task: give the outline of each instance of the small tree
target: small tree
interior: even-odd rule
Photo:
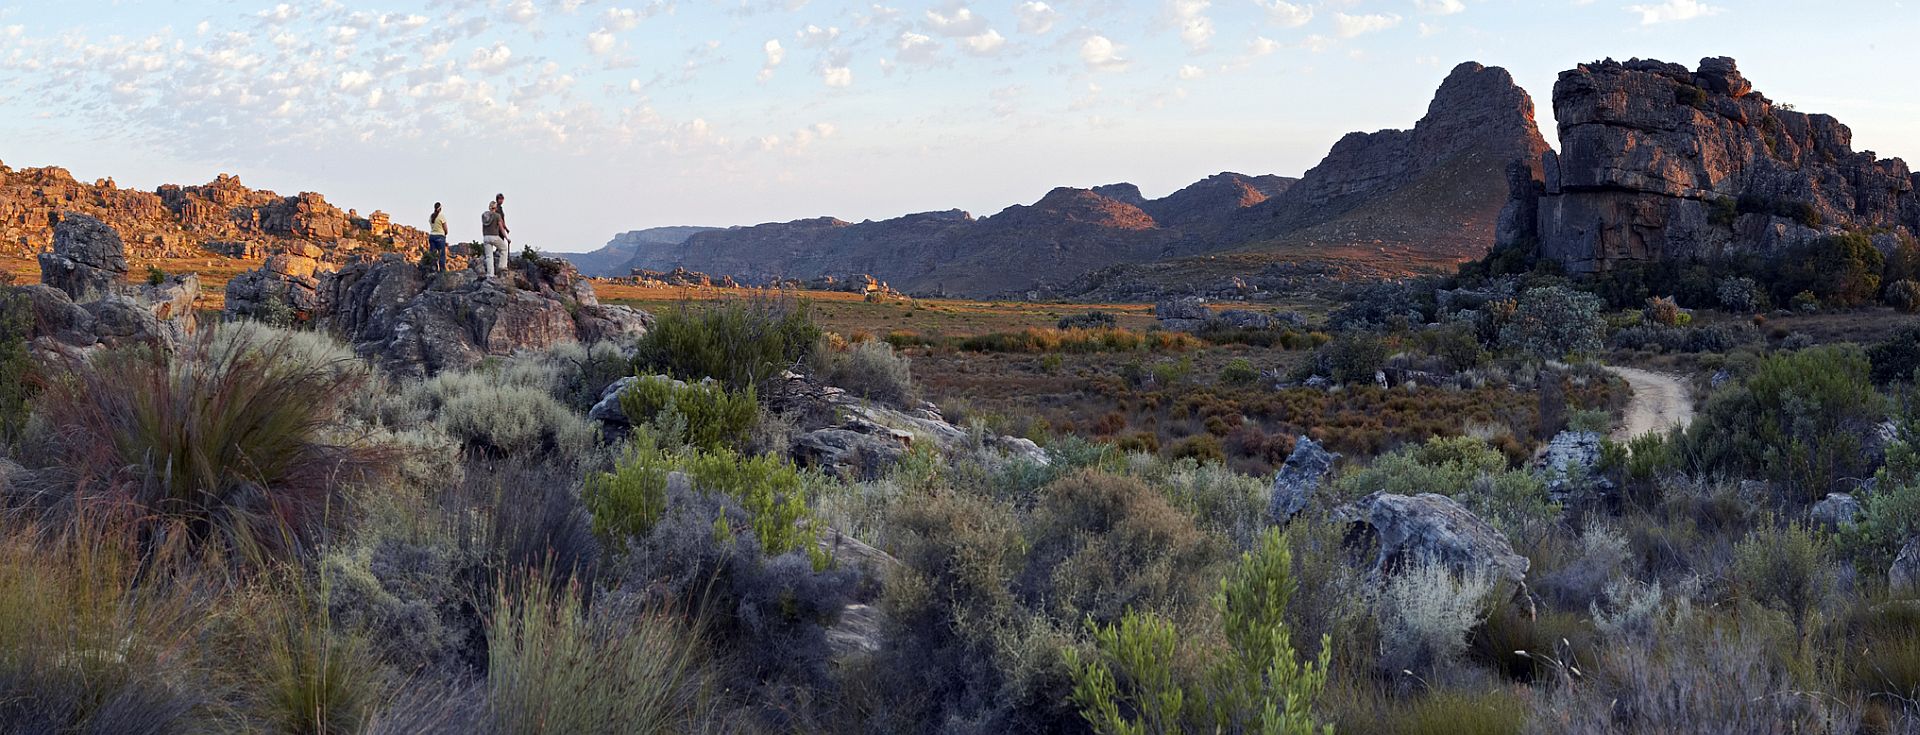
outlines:
[[[1224,579],[1213,603],[1223,619],[1225,650],[1209,651],[1202,659],[1214,661],[1199,681],[1185,681],[1173,662],[1182,637],[1172,622],[1154,613],[1130,612],[1116,625],[1089,624],[1098,655],[1088,660],[1071,648],[1063,652],[1075,683],[1071,697],[1094,730],[1105,735],[1145,735],[1149,733],[1228,732],[1297,735],[1332,732],[1332,726],[1317,723],[1311,709],[1326,683],[1332,643],[1323,635],[1317,660],[1303,662],[1294,650],[1284,612],[1295,590],[1291,554],[1280,531],[1270,528]]]
[[[1601,301],[1595,296],[1563,286],[1531,288],[1523,294],[1512,317],[1500,332],[1500,346],[1539,359],[1557,359],[1571,354],[1593,352],[1602,348],[1605,326]]]

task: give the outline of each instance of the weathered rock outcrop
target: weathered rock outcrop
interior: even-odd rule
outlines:
[[[290,197],[245,187],[238,178],[222,174],[209,184],[194,186],[165,185],[151,192],[119,188],[110,178],[84,184],[59,167],[12,169],[0,163],[0,255],[25,256],[41,252],[53,244],[55,224],[71,213],[93,216],[124,236],[127,250],[139,257],[184,257],[204,254],[210,245],[223,255],[238,249],[281,247],[294,242],[308,242],[322,247],[335,259],[356,252],[391,250],[416,253],[426,245],[425,232],[392,224],[385,213],[375,212],[363,218],[351,210],[341,210],[316,193],[306,192]]]
[[[651,325],[651,315],[625,307],[599,304],[589,280],[565,262],[545,259],[532,263],[518,256],[497,280],[470,269],[429,275],[397,253],[354,262],[333,271],[309,269],[306,255],[294,254],[285,259],[277,255],[258,271],[242,276],[244,294],[276,298],[274,289],[313,286],[307,318],[351,343],[359,354],[399,375],[429,375],[447,369],[469,369],[489,356],[503,356],[571,341],[589,342],[637,337]],[[230,299],[225,315],[230,319],[248,315],[262,302]]]
[[[30,335],[35,351],[49,358],[79,361],[96,349],[140,342],[170,350],[197,331],[197,317],[194,307],[200,288],[198,277],[192,274],[162,277],[159,281],[134,284],[125,281],[128,268],[123,241],[114,228],[87,215],[71,214],[55,225],[52,251],[40,255],[41,282],[16,289],[28,298],[35,321]]]
[[[801,430],[789,451],[796,461],[836,476],[852,479],[870,479],[878,475],[923,442],[942,452],[960,452],[977,446],[969,432],[948,422],[931,403],[907,411],[855,397],[836,387],[826,386],[804,375],[789,372],[766,387],[765,399],[769,409],[796,422]],[[1051,461],[1047,452],[1028,439],[1000,436],[986,436],[982,447],[1002,457],[1044,465]]]
[[[1740,74],[1732,58],[1707,58],[1695,70],[1654,60],[1600,61],[1563,72],[1553,89],[1561,152],[1543,154],[1537,176],[1514,177],[1500,237],[1502,244],[1537,247],[1537,252],[1577,273],[1602,272],[1624,264],[1674,260],[1706,260],[1747,253],[1771,255],[1838,229],[1879,229],[1908,234],[1920,229],[1920,199],[1915,196],[1916,179],[1903,161],[1851,149],[1851,130],[1829,115],[1803,113],[1771,102]]]

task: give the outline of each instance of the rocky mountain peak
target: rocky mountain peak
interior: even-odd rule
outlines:
[[[1137,206],[1099,194],[1091,190],[1069,187],[1057,187],[1031,206],[1016,205],[995,216],[995,218],[1011,217],[1022,219],[1040,215],[1072,222],[1120,229],[1139,230],[1153,229],[1158,226],[1153,218]]]

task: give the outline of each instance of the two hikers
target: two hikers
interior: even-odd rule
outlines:
[[[497,195],[481,217],[484,251],[486,262],[485,272],[488,277],[495,277],[498,270],[503,270],[507,267],[509,242],[508,235],[510,231],[507,226],[504,211],[504,193]]]
[[[481,223],[483,236],[484,274],[490,278],[497,277],[499,271],[508,267],[510,238],[504,212],[504,194],[497,194],[482,214]],[[429,219],[428,256],[426,266],[435,272],[444,272],[448,267],[448,229],[441,203],[436,202]]]

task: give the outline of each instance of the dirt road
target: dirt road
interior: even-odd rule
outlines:
[[[1613,439],[1623,442],[1651,431],[1669,429],[1676,426],[1684,427],[1692,421],[1694,414],[1689,388],[1681,379],[1671,375],[1628,367],[1606,366],[1607,370],[1625,379],[1630,385],[1633,394],[1624,416],[1622,425],[1613,432]]]

